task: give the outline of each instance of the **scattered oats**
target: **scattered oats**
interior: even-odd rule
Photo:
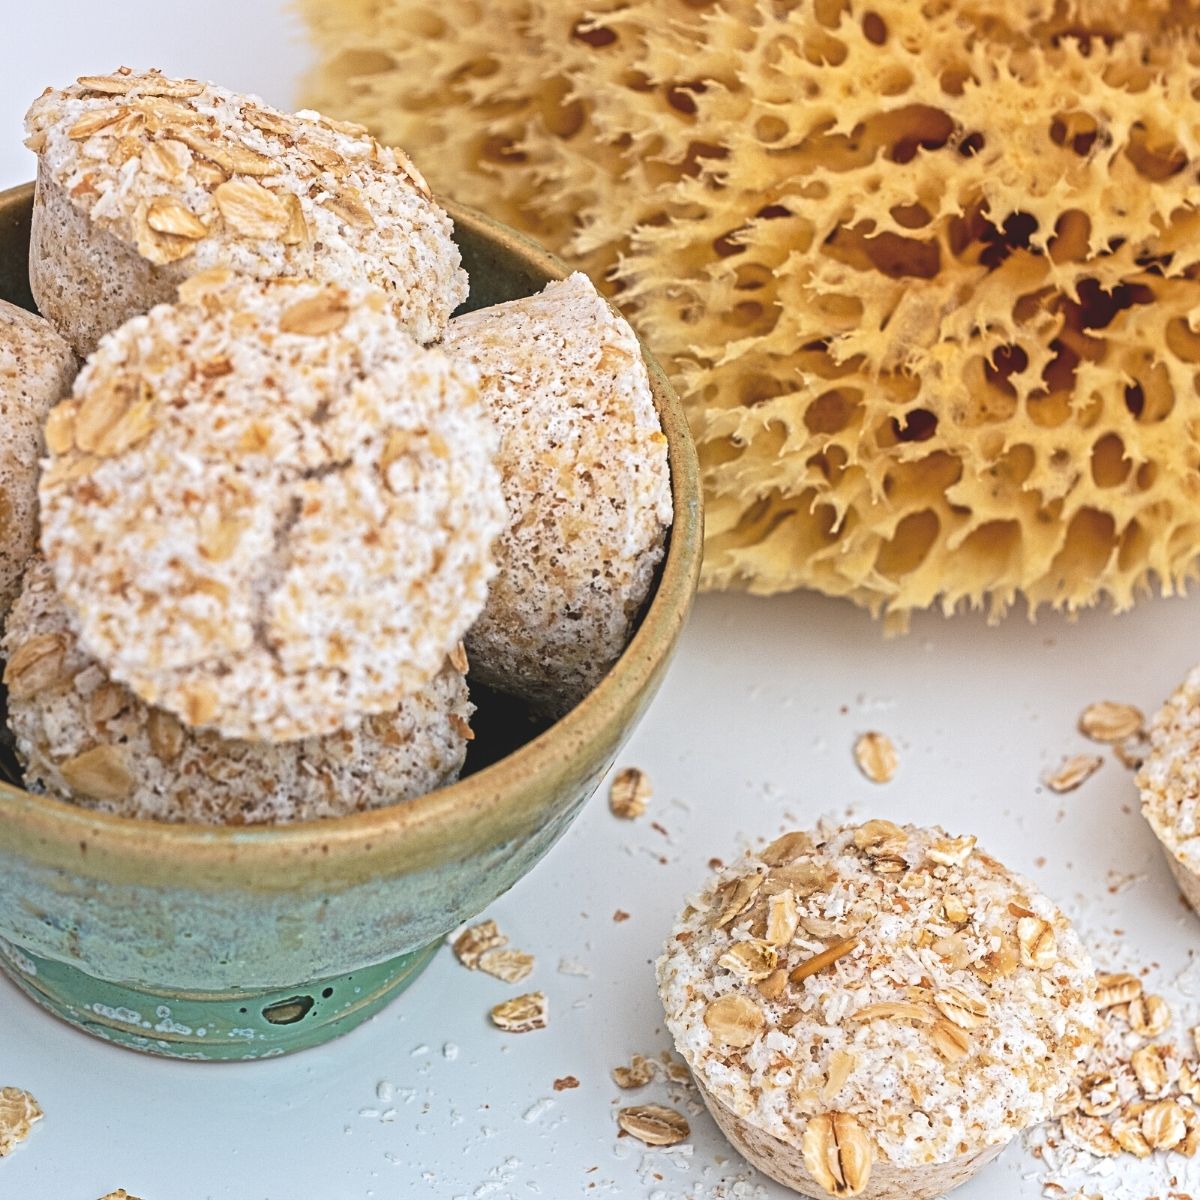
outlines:
[[[553,1090],[556,1092],[577,1089],[580,1085],[578,1078],[572,1075],[556,1078],[553,1083]]]
[[[1101,701],[1088,706],[1080,715],[1078,725],[1080,732],[1093,741],[1108,743],[1122,743],[1142,732],[1145,721],[1144,714],[1136,706],[1110,701]]]
[[[544,1028],[548,1025],[548,1001],[542,992],[531,992],[503,1002],[493,1007],[490,1013],[493,1024],[503,1031],[514,1033],[521,1033]]]
[[[478,962],[478,969],[507,983],[521,982],[531,974],[535,963],[535,957],[531,954],[516,950],[504,949],[490,949],[481,955]]]
[[[124,1188],[111,1192],[100,1198],[100,1200],[140,1200],[140,1198],[127,1193]]]
[[[616,1116],[621,1130],[649,1146],[671,1146],[685,1141],[690,1135],[690,1127],[686,1118],[676,1110],[659,1105],[643,1105],[621,1109]]]
[[[448,1042],[443,1045],[442,1052],[443,1056],[446,1060],[453,1061],[457,1059],[459,1055],[459,1048],[456,1043]]]
[[[802,1140],[802,1153],[806,1168],[820,1186],[832,1196],[854,1196],[861,1192],[869,1182],[874,1151],[868,1136],[853,1114],[834,1112],[813,1117],[807,1123]]]
[[[387,1080],[382,1080],[377,1083],[375,1091],[378,1100],[385,1103],[391,1102],[395,1095],[395,1089],[393,1083]]]
[[[1171,1081],[1160,1046],[1144,1046],[1131,1055],[1130,1064],[1143,1095],[1148,1098],[1160,1097]]]
[[[664,1051],[661,1056],[662,1065],[668,1080],[673,1083],[680,1084],[692,1083],[692,1075],[686,1063],[674,1057],[668,1052]]]
[[[1136,771],[1140,769],[1151,753],[1151,744],[1148,736],[1142,735],[1114,745],[1113,750],[1115,757],[1125,768]]]
[[[1151,1149],[1171,1149],[1184,1139],[1187,1131],[1182,1108],[1175,1100],[1165,1099],[1149,1106],[1142,1116],[1141,1125],[1142,1133]]]
[[[1140,979],[1129,973],[1119,973],[1115,974],[1098,974],[1097,980],[1096,1005],[1101,1010],[1128,1003],[1142,994],[1143,986]],[[1196,1042],[1200,1049],[1200,1039]]]
[[[11,1153],[17,1145],[28,1137],[32,1126],[45,1115],[31,1093],[11,1086],[0,1088],[0,1157],[4,1157]]]
[[[1076,789],[1103,765],[1103,759],[1099,756],[1080,754],[1066,758],[1057,771],[1044,777],[1043,781],[1050,790],[1059,794],[1067,793]]]
[[[1121,1106],[1121,1099],[1117,1080],[1111,1072],[1106,1071],[1092,1074],[1084,1078],[1078,1086],[1079,1092],[1077,1107],[1086,1115],[1094,1117],[1108,1116]]]
[[[1128,1007],[1127,1018],[1131,1030],[1140,1037],[1150,1040],[1158,1037],[1171,1025],[1172,1013],[1170,1007],[1162,997],[1157,995],[1142,995],[1131,1000]]]
[[[612,920],[616,923],[622,923],[630,919],[631,914],[625,910],[617,909],[613,914]]]
[[[631,1089],[643,1087],[650,1083],[654,1075],[655,1065],[653,1061],[640,1054],[633,1054],[629,1066],[619,1066],[612,1069],[611,1076],[618,1087],[624,1089]]]
[[[610,787],[609,798],[610,809],[616,817],[631,820],[643,815],[652,796],[652,788],[648,776],[638,768],[630,767],[622,770],[615,776]]]
[[[872,731],[863,734],[856,740],[853,753],[857,765],[862,774],[872,782],[879,784],[888,782],[894,777],[898,764],[894,744],[888,736],[878,732]]]
[[[1120,1149],[1136,1158],[1147,1158],[1153,1151],[1142,1131],[1141,1122],[1141,1115],[1123,1115],[1114,1120],[1111,1127],[1112,1133]]]
[[[591,969],[584,963],[574,959],[563,957],[559,961],[557,970],[559,974],[590,979],[592,973]]]
[[[463,931],[452,943],[452,949],[461,964],[472,970],[479,969],[483,954],[508,944],[508,938],[500,933],[494,920],[487,920]]]
[[[1102,1120],[1076,1114],[1062,1116],[1060,1122],[1063,1134],[1070,1143],[1096,1157],[1106,1157],[1115,1155],[1120,1153],[1121,1148],[1109,1128]]]

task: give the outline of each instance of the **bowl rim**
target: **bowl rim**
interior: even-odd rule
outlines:
[[[351,815],[276,826],[235,827],[163,822],[100,813],[0,782],[0,848],[41,863],[109,881],[146,885],[237,886],[253,890],[286,891],[299,886],[298,867],[316,865],[323,887],[338,879],[347,885],[384,873],[408,873],[464,857],[539,823],[539,813],[553,805],[556,791],[577,777],[597,744],[618,745],[620,728],[647,698],[645,693],[671,656],[698,583],[702,549],[703,520],[697,456],[682,404],[656,360],[643,343],[654,400],[667,441],[674,515],[656,587],[634,635],[615,665],[587,697],[558,722],[498,761],[455,783],[403,803]],[[472,208],[437,197],[456,225],[515,253],[531,270],[559,280],[573,268],[531,239]],[[0,222],[32,203],[33,183],[0,191]]]

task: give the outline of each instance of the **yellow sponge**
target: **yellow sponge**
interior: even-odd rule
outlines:
[[[1074,611],[1106,596],[1121,609],[1155,581],[1168,593],[1197,573],[1200,534],[1200,1],[1174,0],[302,0],[323,51],[309,100],[411,150],[436,187],[527,230],[602,278],[681,385],[700,447],[708,502],[706,585],[772,592],[804,585],[850,598],[902,626],[913,608],[985,603],[998,615],[1018,596]]]

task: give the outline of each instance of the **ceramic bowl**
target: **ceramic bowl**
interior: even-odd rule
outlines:
[[[254,1060],[316,1045],[353,1028],[409,986],[449,931],[478,912],[530,870],[562,834],[596,788],[660,684],[691,605],[700,564],[702,520],[696,457],[682,409],[661,371],[648,356],[654,395],[668,442],[675,516],[667,553],[635,636],[617,664],[590,695],[559,722],[539,732],[509,700],[480,697],[478,746],[462,781],[415,800],[354,816],[285,826],[231,829],[155,823],[98,814],[0,783],[0,963],[21,989],[55,1015],[110,1042],[156,1054],[202,1060]],[[518,234],[469,209],[447,203],[471,282],[470,308],[530,295],[566,273],[563,263]],[[0,297],[32,308],[26,273],[32,186],[0,192]]]

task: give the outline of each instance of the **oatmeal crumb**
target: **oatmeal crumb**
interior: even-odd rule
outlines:
[[[861,735],[855,743],[853,752],[855,760],[862,774],[872,782],[880,784],[888,782],[894,777],[898,764],[894,743],[888,736],[876,731],[871,731]]]
[[[32,1126],[43,1117],[43,1110],[31,1094],[19,1088],[9,1086],[0,1088],[0,1157],[5,1157],[29,1136]]]
[[[609,802],[611,812],[619,818],[633,820],[643,815],[652,796],[652,789],[648,776],[637,767],[630,767],[621,770],[614,778],[610,787]]]
[[[1097,755],[1078,754],[1066,758],[1055,771],[1044,776],[1043,782],[1055,794],[1064,794],[1075,790],[1100,769],[1104,760]]]

